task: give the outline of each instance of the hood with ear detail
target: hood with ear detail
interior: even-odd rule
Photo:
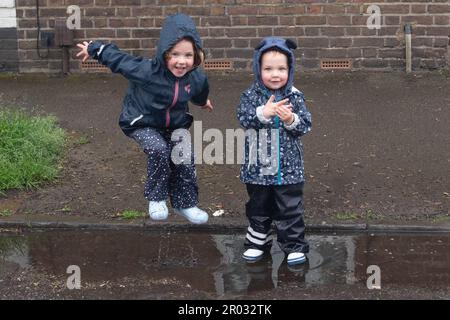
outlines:
[[[261,67],[260,62],[262,54],[269,49],[275,47],[284,52],[288,57],[289,72],[288,76],[288,80],[286,86],[282,89],[284,95],[288,94],[291,90],[293,84],[295,69],[295,57],[292,51],[298,47],[293,40],[289,39],[285,39],[278,37],[265,37],[255,49],[254,53],[253,66],[253,70],[255,75],[255,79],[262,88],[265,87],[262,81],[261,74]]]

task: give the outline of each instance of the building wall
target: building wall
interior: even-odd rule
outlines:
[[[410,22],[413,27],[412,45],[413,49],[413,70],[441,68],[448,66],[446,58],[450,32],[450,0],[379,0],[208,0],[40,0],[40,24],[44,32],[53,31],[56,18],[67,19],[67,6],[78,5],[81,9],[81,29],[75,31],[76,41],[95,39],[115,42],[119,47],[136,55],[153,56],[161,27],[165,16],[179,12],[187,13],[193,17],[204,41],[208,59],[231,59],[235,69],[250,69],[253,48],[264,36],[279,36],[292,38],[300,45],[296,53],[299,65],[304,68],[319,68],[321,59],[346,58],[351,60],[354,69],[376,68],[382,70],[399,69],[405,66],[404,24]],[[57,72],[61,69],[61,50],[42,48],[39,56],[36,49],[37,28],[35,0],[16,0],[19,44],[20,72],[44,71]],[[371,29],[366,26],[370,15],[367,10],[370,5],[377,5],[381,11],[381,29]],[[73,58],[77,49],[72,48],[71,70],[78,70],[81,64]]]
[[[18,71],[17,32],[17,25],[15,4],[15,0],[1,0],[0,3],[0,72],[5,71]]]

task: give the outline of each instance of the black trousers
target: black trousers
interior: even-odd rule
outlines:
[[[305,238],[305,226],[303,217],[304,213],[303,198],[303,189],[304,183],[292,185],[266,186],[262,185],[246,184],[249,200],[246,204],[246,214],[250,224],[247,231],[246,239],[244,244],[246,248],[252,248],[269,251],[272,244],[271,226],[274,221],[277,233],[277,240],[282,250],[288,254],[292,252],[301,252],[305,253],[309,252],[309,246]]]

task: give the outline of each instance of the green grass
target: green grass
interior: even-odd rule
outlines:
[[[367,220],[380,220],[384,218],[385,217],[381,214],[370,209],[368,209],[365,213],[364,215]]]
[[[339,212],[334,214],[335,218],[339,220],[355,220],[359,217],[357,213],[353,212]]]
[[[146,213],[132,210],[126,210],[122,212],[121,215],[124,219],[132,219],[141,218],[146,216]]]
[[[9,110],[0,107],[0,193],[10,189],[27,189],[36,187],[44,182],[53,180],[57,177],[59,166],[58,164],[63,153],[66,142],[66,134],[63,129],[59,128],[55,117],[50,116],[42,117],[32,117],[19,110]]]
[[[12,211],[8,209],[3,209],[5,210],[0,210],[0,217],[8,217],[14,214],[13,213]]]
[[[73,142],[76,145],[84,145],[90,143],[90,140],[88,136],[84,136],[84,135],[80,137]]]

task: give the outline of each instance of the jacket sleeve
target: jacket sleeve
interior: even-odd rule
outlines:
[[[199,106],[204,106],[207,102],[208,97],[209,93],[209,84],[206,76],[205,76],[201,91],[200,92],[200,93],[195,96],[191,98],[191,102]]]
[[[246,129],[252,129],[250,128],[256,129],[271,128],[273,123],[273,119],[264,119],[262,112],[257,112],[262,110],[261,106],[258,106],[249,96],[247,92],[242,93],[240,98],[240,102],[237,108],[237,117],[242,127]]]
[[[290,126],[283,125],[287,132],[296,137],[299,137],[311,131],[312,124],[311,115],[307,108],[306,109],[305,101],[303,93],[300,93],[300,97],[296,97],[297,101],[295,102],[299,107],[294,114],[294,121]]]
[[[113,44],[104,44],[98,41],[89,43],[88,50],[89,55],[104,65],[111,69],[112,73],[119,73],[129,80],[134,82],[145,83],[149,81],[151,73],[152,65],[151,60],[141,57],[136,57],[119,50],[117,46]]]

